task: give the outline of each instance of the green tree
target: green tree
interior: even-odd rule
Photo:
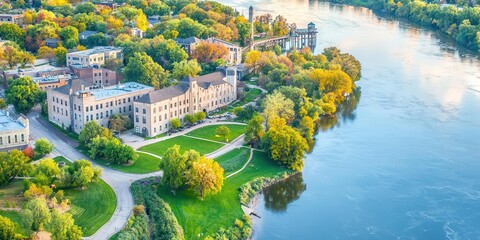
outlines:
[[[68,52],[68,50],[66,48],[62,47],[59,47],[55,48],[55,60],[57,65],[61,66],[65,66],[66,64],[66,55]]]
[[[0,24],[0,35],[3,41],[4,40],[8,40],[13,41],[21,46],[25,45],[24,44],[25,38],[25,32],[18,25],[11,23],[2,23],[4,24]]]
[[[83,159],[73,162],[72,166],[69,166],[64,173],[62,177],[64,178],[63,181],[66,186],[76,186],[85,187],[85,185],[93,181],[97,181],[101,175],[101,168],[97,167],[93,167],[91,162]]]
[[[108,41],[107,37],[102,33],[100,32],[87,37],[86,42],[87,47],[92,48],[96,46],[108,46]],[[84,44],[83,40],[82,42],[82,46]]]
[[[106,68],[112,71],[119,72],[124,66],[123,61],[119,60],[121,59],[113,58],[109,58],[111,59],[106,59],[104,65],[102,67]]]
[[[140,53],[136,52],[132,58],[131,57],[127,65],[123,70],[124,75],[126,80],[140,83],[152,86],[158,89],[167,85],[167,74],[161,66],[153,61],[152,58],[143,52]]]
[[[217,127],[215,131],[216,135],[218,135],[223,138],[224,141],[228,141],[227,139],[230,134],[231,131],[230,130],[227,126],[223,125],[218,127]]]
[[[185,60],[181,62],[177,62],[173,64],[173,70],[172,74],[173,78],[180,80],[188,76],[195,77],[197,77],[202,70],[196,59],[192,59],[194,60],[188,60],[190,61]]]
[[[171,39],[166,40],[161,36],[157,36],[151,39],[142,39],[140,45],[149,56],[157,63],[161,65],[163,69],[170,71],[173,69],[173,64],[187,60],[188,55],[183,49],[183,48],[178,45]]]
[[[195,123],[197,120],[195,116],[196,115],[191,114],[187,114],[186,116],[185,114],[184,120],[191,124]]]
[[[23,51],[15,44],[8,43],[4,46],[0,47],[0,65],[9,69],[13,69],[15,67],[19,64],[23,67],[34,62],[35,58],[33,55],[28,52],[24,51]]]
[[[216,193],[220,191],[223,185],[224,179],[224,171],[217,162],[211,159],[207,159],[204,156],[192,163],[192,167],[189,174],[189,185],[201,199],[207,194],[212,193]]]
[[[248,22],[238,22],[236,25],[236,26],[238,30],[238,38],[241,44],[241,46],[246,46],[250,36],[251,28],[251,24]]]
[[[124,163],[128,163],[130,160],[135,161],[137,156],[134,151],[133,148],[127,145],[121,143],[121,141],[116,138],[113,138],[105,142],[105,146],[103,150],[103,156],[108,157],[108,159],[118,164]]]
[[[248,123],[246,129],[244,138],[246,143],[250,144],[253,147],[258,147],[264,134],[263,122],[265,121],[263,117],[259,115],[255,115]]]
[[[90,121],[85,124],[84,128],[80,131],[79,137],[79,141],[81,145],[86,146],[97,136],[102,136],[107,138],[108,139],[112,138],[113,136],[109,130],[101,126],[95,121]]]
[[[201,121],[205,119],[206,117],[206,113],[202,111],[195,113],[195,118],[198,120],[196,121]]]
[[[5,110],[8,106],[4,98],[0,98],[0,110]]]
[[[73,39],[78,40],[78,36],[79,34],[77,28],[70,26],[66,26],[60,30],[59,35],[60,36],[62,40],[67,41],[65,40]]]
[[[174,145],[173,147],[169,148],[163,156],[162,160],[159,167],[162,169],[164,174],[162,178],[162,183],[168,185],[170,188],[175,189],[180,187],[184,185],[185,183],[184,175],[187,168],[186,162],[187,158],[180,154],[180,145]]]
[[[130,125],[130,120],[129,116],[125,115],[115,114],[109,118],[109,129],[113,132],[121,133],[121,132],[126,130]]]
[[[27,202],[24,209],[29,211],[30,212],[32,217],[32,221],[30,226],[26,226],[33,231],[38,231],[51,221],[51,215],[48,207],[45,198],[35,198]]]
[[[45,138],[40,138],[35,141],[34,150],[35,154],[39,156],[43,156],[52,152],[54,148],[53,144],[52,144]]]
[[[0,239],[20,240],[22,238],[21,234],[17,233],[17,225],[8,218],[1,216],[0,217]]]
[[[309,116],[304,116],[301,120],[299,125],[298,127],[300,131],[301,136],[309,143],[312,143],[313,141],[313,136],[315,129],[315,124],[313,119]]]
[[[74,240],[78,240],[82,239],[82,232],[80,227],[74,224],[74,220],[71,214],[67,213],[60,213],[58,210],[54,209],[51,214],[51,220],[50,229],[52,239],[56,240],[65,239]]]
[[[84,13],[88,14],[90,13],[94,13],[96,8],[94,4],[90,2],[86,2],[84,3],[80,3],[75,6],[74,14],[75,13]]]
[[[308,145],[305,139],[294,129],[286,124],[286,120],[279,117],[275,117],[270,120],[270,128],[265,134],[265,136],[262,142],[268,155],[271,159],[280,163],[295,171],[301,171],[304,164],[303,160],[305,152],[308,148]]]
[[[275,36],[282,36],[287,35],[289,31],[289,27],[286,18],[280,15],[275,18],[275,19],[272,23],[272,31]]]
[[[279,46],[278,44],[274,46],[273,51],[277,56],[280,56],[282,53],[282,47],[281,49],[280,44]]]
[[[272,94],[267,95],[262,105],[263,110],[262,114],[266,121],[267,131],[270,125],[270,120],[276,117],[282,118],[289,122],[293,121],[295,114],[294,109],[294,105],[293,101],[287,98],[280,92],[277,91]]]
[[[15,149],[9,152],[10,153],[4,152],[0,152],[0,186],[10,182],[17,176],[25,176],[30,173],[33,168],[32,164],[29,164],[31,160],[20,151]]]
[[[37,183],[44,185],[48,185],[53,183],[56,179],[60,177],[61,171],[57,164],[54,160],[50,159],[43,159],[39,161],[39,163],[35,165],[34,177],[34,181]]]
[[[177,129],[181,127],[181,121],[177,118],[175,118],[170,121],[171,126],[173,129]]]

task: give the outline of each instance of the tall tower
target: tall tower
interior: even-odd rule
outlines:
[[[249,9],[249,21],[251,25],[250,40],[249,39],[250,50],[253,50],[253,45],[254,39],[253,34],[254,36],[254,21],[253,17],[254,13],[253,6],[250,6]]]

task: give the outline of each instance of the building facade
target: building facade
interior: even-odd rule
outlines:
[[[88,66],[78,65],[74,64],[70,66],[72,70],[74,75],[79,78],[87,81],[94,85],[107,86],[115,85],[119,83],[119,79],[116,72],[105,68],[99,67],[98,65]]]
[[[25,19],[23,14],[0,14],[0,23],[12,23],[17,25],[22,26],[24,22],[24,18]]]
[[[193,52],[198,44],[202,42],[202,40],[195,37],[192,37],[183,39],[179,38],[175,38],[174,41],[185,50],[186,54],[187,53],[190,57]]]
[[[200,111],[206,112],[206,113],[227,105],[237,99],[237,86],[236,67],[218,69],[218,71],[213,73],[194,78],[190,77],[185,78],[180,84],[173,86],[150,92],[134,101],[134,118],[133,120],[135,133],[145,136],[154,136],[165,132],[170,129],[170,121],[175,118],[182,120],[188,114],[193,114]]]
[[[107,59],[117,58],[118,59],[123,60],[123,55],[122,48],[107,46],[102,47],[97,47],[90,49],[82,51],[67,53],[66,58],[67,66],[76,65],[86,66],[95,65],[100,65],[104,64]]]
[[[142,96],[154,90],[154,88],[142,84],[130,82],[123,84],[115,85],[107,87],[102,87],[91,83],[82,79],[70,80],[68,85],[53,89],[47,89],[48,116],[50,121],[65,129],[70,129],[79,134],[87,122],[94,120],[104,127],[108,127],[108,121],[110,116],[114,114],[127,115],[133,120],[133,103]]]
[[[19,118],[16,120],[11,117],[8,112],[4,111],[0,111],[0,151],[4,151],[9,149],[18,148],[23,148],[29,144],[29,121],[27,117],[21,114]]]

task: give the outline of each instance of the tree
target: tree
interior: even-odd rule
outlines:
[[[33,167],[29,163],[31,160],[20,151],[15,149],[9,152],[10,153],[4,152],[0,152],[0,185],[6,184],[11,181],[17,176],[23,176],[27,175],[31,171]]]
[[[245,142],[249,144],[254,147],[258,147],[262,138],[264,134],[263,123],[265,121],[264,118],[259,115],[256,115],[248,122],[245,133]]]
[[[174,66],[172,74],[173,78],[180,80],[188,76],[195,77],[197,77],[202,70],[196,59],[192,59],[194,60],[188,60],[190,61],[185,60],[181,62],[174,63],[173,66]]]
[[[175,118],[170,121],[171,126],[173,129],[177,129],[181,127],[181,121],[177,118]]]
[[[23,30],[17,25],[13,23],[2,23],[4,24],[0,24],[0,36],[2,36],[2,40],[9,40],[14,42],[20,45],[21,46],[23,46],[25,38],[25,34]]]
[[[48,185],[53,183],[56,179],[60,177],[61,172],[60,169],[55,161],[51,159],[42,159],[35,166],[34,176],[35,182],[39,183],[43,185]],[[45,179],[45,181],[42,180]]]
[[[66,55],[68,52],[68,50],[66,48],[62,47],[59,47],[55,48],[55,60],[57,65],[61,66],[65,66],[66,64]]]
[[[272,29],[273,35],[278,36],[282,36],[287,35],[289,31],[289,27],[286,18],[280,15],[278,15],[272,23]]]
[[[186,116],[185,114],[184,120],[191,124],[195,123],[197,120],[195,116],[196,115],[191,114],[187,114]]]
[[[83,187],[87,184],[93,181],[97,181],[100,178],[102,169],[98,167],[93,167],[91,162],[83,159],[73,162],[72,166],[68,166],[62,177],[63,183],[67,186],[78,186]]]
[[[128,163],[130,160],[135,161],[137,157],[133,148],[127,145],[121,143],[121,141],[116,138],[113,138],[108,140],[104,143],[105,145],[103,151],[102,149],[103,155],[103,156],[108,157],[108,159],[118,164],[124,163]]]
[[[95,121],[90,121],[85,124],[84,128],[80,131],[79,137],[79,141],[81,145],[86,146],[97,136],[103,136],[107,138],[113,138],[112,134],[108,130],[101,126]]]
[[[5,110],[8,106],[4,98],[0,98],[0,110]]]
[[[82,232],[80,227],[74,224],[74,219],[70,213],[60,213],[58,210],[54,209],[51,214],[51,219],[50,230],[52,239],[56,239],[60,240],[61,239],[78,240],[82,239]]]
[[[15,44],[11,44],[9,43],[4,46],[0,47],[0,63],[2,66],[6,66],[9,70],[13,68],[19,64],[24,67],[27,64],[31,64],[34,62],[35,58],[33,55],[28,52],[23,51]]]
[[[183,60],[187,60],[188,55],[183,48],[178,45],[171,39],[166,40],[163,36],[157,36],[152,39],[142,39],[140,43],[140,47],[157,63],[161,65],[165,69],[171,71],[173,68],[173,64],[178,62],[182,62]]]
[[[46,138],[40,138],[35,141],[35,145],[34,150],[36,155],[43,156],[52,152],[54,147]]]
[[[278,56],[280,56],[282,53],[282,47],[281,49],[280,45],[276,44],[273,49],[273,52]]]
[[[313,141],[313,136],[315,129],[315,124],[313,119],[309,116],[304,116],[301,120],[299,126],[298,125],[300,132],[301,136],[309,143],[312,143]]]
[[[204,196],[209,193],[216,193],[220,191],[223,185],[224,177],[223,175],[224,171],[217,162],[211,159],[206,159],[204,156],[192,163],[192,167],[189,176],[189,185],[202,200]]]
[[[257,110],[255,106],[251,105],[248,105],[243,108],[236,114],[239,119],[242,120],[248,120],[250,119],[256,114]]]
[[[258,67],[259,67],[262,56],[262,54],[261,52],[256,50],[252,50],[247,53],[245,59],[245,64],[249,67],[253,68],[253,71],[255,74],[258,73]]]
[[[227,137],[229,136],[231,131],[230,130],[227,126],[223,125],[218,127],[217,127],[215,131],[216,135],[218,135],[223,138],[224,141],[227,141]]]
[[[22,239],[22,235],[17,233],[17,228],[16,224],[9,219],[0,215],[0,239],[21,240],[19,239]]]
[[[195,113],[195,118],[198,120],[196,121],[201,121],[205,119],[206,117],[206,113],[202,111]]]
[[[228,60],[229,56],[229,52],[228,48],[224,45],[219,43],[213,43],[205,41],[203,41],[196,46],[192,56],[193,59],[197,59],[200,63],[210,63],[220,59],[224,60]]]
[[[45,198],[35,198],[33,199],[28,201],[25,206],[25,210],[23,211],[27,210],[31,213],[32,219],[31,225],[26,227],[34,231],[38,231],[51,221],[51,215],[48,207]]]
[[[129,116],[125,115],[115,114],[109,118],[109,129],[115,132],[121,133],[121,132],[126,130],[130,125],[130,120]]]
[[[178,188],[184,185],[185,183],[184,175],[187,168],[186,162],[187,158],[180,154],[180,145],[174,145],[173,147],[169,148],[163,156],[162,160],[159,167],[162,169],[164,174],[162,178],[162,183],[167,185],[174,189]]]
[[[319,84],[319,91],[325,94],[329,93],[333,93],[338,101],[342,101],[345,94],[350,94],[353,90],[353,82],[351,78],[344,72],[340,70],[323,70],[317,69],[311,72],[311,78]]]
[[[245,22],[238,22],[236,25],[236,26],[238,30],[238,40],[240,41],[241,45],[242,46],[246,46],[250,36],[251,28],[251,24],[247,21]]]
[[[22,151],[24,155],[28,157],[30,159],[32,159],[34,156],[34,151],[32,147],[30,146],[28,146]]]
[[[280,163],[295,171],[301,171],[304,163],[303,159],[305,152],[308,148],[308,145],[305,139],[294,129],[286,124],[286,120],[279,117],[275,117],[270,120],[270,127],[262,141],[264,144],[265,149],[268,155],[271,159]]]
[[[94,12],[96,8],[94,4],[90,2],[86,2],[84,3],[80,3],[75,6],[74,14],[80,13],[84,13],[89,14],[87,13],[92,13]]]
[[[112,71],[119,72],[120,72],[121,68],[123,68],[124,64],[122,63],[124,62],[117,58],[109,58],[111,59],[106,59],[104,65],[102,67],[106,68]]]
[[[280,92],[277,91],[272,94],[267,95],[262,105],[263,110],[262,114],[266,121],[267,129],[268,131],[270,124],[270,120],[276,117],[284,118],[287,122],[291,122],[294,118],[295,114],[294,109],[294,105],[293,101],[287,98]]]
[[[38,58],[44,58],[48,59],[49,62],[52,62],[55,58],[56,57],[55,50],[51,48],[46,46],[43,46],[39,48],[37,54]]]
[[[144,52],[138,53],[137,51],[129,61],[126,67],[124,68],[123,73],[125,77],[128,81],[132,81],[152,86],[158,89],[167,85],[167,74],[161,66],[153,61],[153,59]]]

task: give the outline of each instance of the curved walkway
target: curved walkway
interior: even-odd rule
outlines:
[[[102,178],[115,192],[117,199],[117,206],[113,215],[108,222],[101,227],[98,231],[91,236],[85,237],[83,239],[92,239],[96,240],[103,239],[107,239],[123,228],[127,222],[134,205],[133,197],[130,191],[130,186],[134,181],[145,178],[155,176],[162,176],[164,172],[160,171],[147,174],[133,174],[121,172],[98,164],[93,161],[81,153],[72,145],[71,140],[48,123],[38,117],[39,111],[32,111],[28,116],[31,130],[30,134],[31,144],[35,139],[42,138],[47,138],[55,147],[52,155],[61,155],[65,157],[70,161],[81,159],[86,159],[92,162],[93,166],[99,166],[102,170]],[[233,124],[244,125],[246,124],[235,122],[221,122],[217,120],[207,120],[205,123],[195,126],[184,131],[160,138],[143,141],[133,142],[126,142],[136,149],[142,146],[154,143],[185,134],[196,129],[205,126],[212,125]],[[215,158],[243,145],[243,133],[230,143],[211,153],[206,155],[210,158]],[[147,152],[137,151],[159,158],[161,157]]]
[[[242,166],[242,168],[230,174],[225,177],[226,179],[235,175],[239,173],[245,169],[252,159],[253,157],[253,149],[250,149],[250,156],[246,163]]]

